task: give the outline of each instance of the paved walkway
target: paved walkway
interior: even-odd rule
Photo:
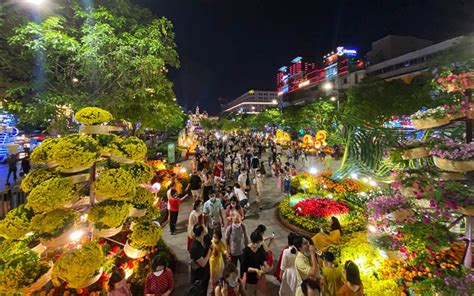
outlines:
[[[287,236],[289,232],[285,229],[281,227],[274,217],[275,210],[278,206],[280,200],[285,197],[276,186],[274,177],[267,177],[263,187],[262,202],[263,211],[256,210],[255,199],[255,191],[250,192],[250,198],[251,206],[247,213],[243,222],[247,227],[249,234],[260,224],[264,224],[267,228],[266,235],[270,235],[273,231],[276,237],[271,247],[274,257],[274,269],[276,265],[281,251],[287,244]],[[175,253],[178,261],[175,276],[175,291],[172,295],[179,296],[186,296],[186,291],[190,285],[190,273],[189,262],[190,258],[187,249],[187,221],[192,208],[192,199],[188,198],[181,206],[178,219],[176,235],[171,237],[168,224],[164,229],[163,236],[165,241]],[[279,287],[279,283],[274,276],[267,275],[268,289],[268,295],[278,295]],[[310,158],[310,166],[321,170],[322,166],[321,162],[317,163],[314,158]],[[303,172],[303,163],[300,161],[297,165],[298,172]],[[184,162],[183,167],[189,167],[189,162]],[[268,162],[265,167],[268,172]]]

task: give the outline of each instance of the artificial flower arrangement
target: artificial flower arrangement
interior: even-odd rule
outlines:
[[[52,159],[58,166],[59,171],[67,172],[78,171],[90,168],[98,158],[100,155],[100,149],[96,140],[89,136],[85,136],[78,134],[73,134],[60,138],[58,142],[54,145],[52,153]]]
[[[74,116],[76,121],[85,125],[96,125],[106,123],[112,120],[113,118],[112,114],[109,112],[103,109],[95,107],[86,107],[76,112],[75,116]]]
[[[136,163],[128,165],[123,165],[123,168],[129,172],[135,180],[137,184],[144,184],[148,183],[153,179],[154,175],[152,167],[143,162],[136,162]]]
[[[131,202],[134,208],[139,209],[147,209],[153,206],[154,200],[154,196],[150,191],[145,188],[141,187],[137,187],[136,193],[134,197]]]
[[[118,201],[111,200],[107,200],[95,205],[88,213],[87,219],[93,223],[95,229],[99,229],[100,230],[105,229],[116,228],[123,225],[128,216],[131,207],[129,203]]]
[[[136,190],[136,184],[135,180],[131,174],[126,170],[122,168],[116,169],[109,169],[101,172],[97,178],[94,184],[94,190],[96,194],[102,197],[111,198],[117,200],[131,200],[135,194]]]
[[[470,71],[465,73],[457,74],[450,73],[446,75],[439,77],[436,81],[445,91],[449,92],[460,91],[464,91],[467,89],[474,89],[474,72]]]
[[[27,193],[33,190],[34,188],[42,183],[47,180],[58,176],[58,174],[54,171],[50,169],[39,168],[35,170],[34,170],[29,173],[22,179],[20,187],[23,192]]]
[[[32,151],[30,157],[32,163],[35,164],[45,164],[52,159],[52,155],[54,146],[57,144],[60,139],[61,138],[49,138],[41,142],[41,144]]]
[[[71,209],[57,209],[50,212],[41,213],[33,217],[31,221],[31,229],[41,237],[47,239],[55,238],[61,235],[66,230],[75,224],[79,217],[78,213]]]
[[[104,261],[105,257],[101,248],[96,242],[88,242],[80,248],[70,250],[61,255],[58,260],[54,265],[53,270],[53,282],[55,285],[59,285],[63,282],[67,282],[68,286],[75,289],[86,287],[98,280],[101,274],[101,268]]]
[[[72,202],[76,197],[75,193],[76,187],[74,183],[68,178],[54,177],[43,182],[32,190],[28,196],[27,207],[32,209],[36,212],[45,212],[64,207]]]
[[[27,208],[23,205],[22,205],[8,212],[6,216],[3,220],[0,220],[0,236],[1,236],[7,239],[22,239],[30,230],[30,224],[34,214],[33,211]]]
[[[27,242],[19,241],[5,240],[0,243],[0,294],[5,295],[18,295],[19,292],[30,292],[28,288],[40,279],[40,278],[45,277],[45,281],[49,281],[48,271],[50,267],[49,263],[45,260],[41,259],[40,255],[29,248]]]
[[[162,237],[162,231],[161,227],[154,222],[146,219],[141,219],[133,226],[132,233],[128,237],[130,241],[130,246],[136,249],[141,250],[149,250],[155,246]]]

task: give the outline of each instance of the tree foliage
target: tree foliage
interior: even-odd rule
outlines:
[[[97,106],[109,110],[118,118],[128,120],[132,125],[134,134],[146,128],[164,130],[181,125],[184,119],[181,111],[173,99],[174,95],[171,82],[167,78],[168,67],[179,67],[179,61],[171,22],[164,18],[153,18],[150,12],[132,4],[127,1],[98,1],[99,6],[93,9],[83,8],[75,1],[72,5],[73,13],[67,13],[63,9],[39,23],[31,22],[17,28],[10,40],[11,46],[21,46],[24,50],[40,57],[36,59],[42,69],[42,80],[38,80],[26,87],[32,90],[30,95],[23,91],[20,96],[6,96],[6,102],[10,109],[20,115],[21,119],[41,124],[62,123],[70,117],[63,110],[71,108],[75,110],[85,106]]]

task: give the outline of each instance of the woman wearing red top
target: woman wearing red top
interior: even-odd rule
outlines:
[[[177,196],[177,192],[175,189],[171,189],[170,194],[170,196],[168,197],[169,221],[171,235],[174,235],[175,233],[177,220],[180,207],[180,203],[186,199],[187,195],[183,196],[185,197],[179,198]]]
[[[174,288],[173,272],[168,268],[166,266],[166,258],[162,255],[157,255],[153,260],[151,266],[152,271],[146,276],[144,294],[146,296],[170,296]]]

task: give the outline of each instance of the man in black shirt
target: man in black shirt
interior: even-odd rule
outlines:
[[[202,182],[201,178],[198,174],[197,171],[193,171],[190,177],[189,188],[191,191],[193,198],[194,201],[198,200],[196,199],[201,199],[201,188]]]
[[[212,250],[210,244],[205,242],[206,238],[206,233],[202,224],[196,224],[193,229],[193,231],[195,238],[192,242],[190,253],[192,262],[191,263],[191,284],[198,286],[200,286],[201,295],[206,296],[210,278],[210,271],[209,260]]]

